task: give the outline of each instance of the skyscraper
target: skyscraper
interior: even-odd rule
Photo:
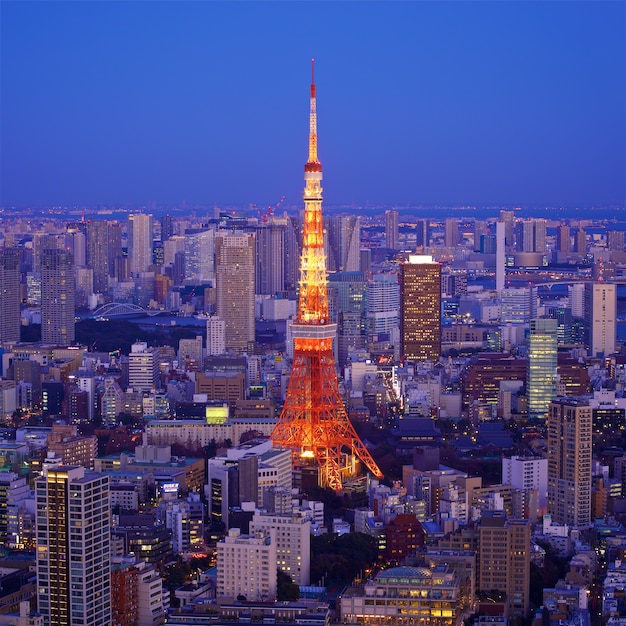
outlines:
[[[508,251],[513,249],[515,241],[515,215],[514,211],[500,210],[499,221],[505,224],[505,244]]]
[[[327,270],[332,271],[360,271],[360,237],[361,229],[359,216],[334,216],[323,219],[327,237]]]
[[[67,346],[75,341],[75,294],[73,257],[69,252],[59,249],[43,249],[41,257],[41,265],[42,283],[41,287],[42,301],[42,339],[43,343],[62,345]]]
[[[505,286],[506,269],[505,266],[506,248],[505,244],[506,224],[499,220],[496,224],[496,290],[501,293]]]
[[[422,248],[422,250],[428,246],[430,242],[430,228],[429,220],[416,220],[416,249]]]
[[[109,479],[107,475],[86,471],[82,466],[44,466],[43,475],[35,481],[36,502],[38,610],[44,617],[44,626],[108,626],[111,622],[110,569],[110,528]]]
[[[399,243],[398,220],[398,211],[385,211],[385,241],[387,249],[397,250]]]
[[[259,225],[256,229],[256,281],[255,294],[274,295],[278,292],[282,292],[285,288],[285,236],[286,226],[271,223]]]
[[[103,220],[89,220],[87,224],[87,266],[93,270],[93,285],[94,293],[105,293],[108,288],[109,264],[108,238],[109,232],[108,222]]]
[[[1,248],[0,253],[0,345],[4,342],[17,342],[20,338],[20,289],[19,280],[20,276],[19,255],[19,250],[12,248]]]
[[[458,221],[454,218],[447,218],[444,223],[444,243],[445,247],[452,248],[456,247],[459,242],[459,230]]]
[[[148,347],[147,343],[143,342],[137,342],[131,345],[131,351],[129,355],[129,371],[128,369],[129,385],[136,391],[150,391],[151,389],[160,387],[159,354],[159,349],[154,347]]]
[[[624,252],[625,238],[625,231],[607,231],[607,247],[609,251],[616,252]]]
[[[215,276],[214,258],[215,250],[215,230],[203,228],[204,229],[189,229],[185,231],[184,239],[185,265],[185,278],[206,281],[214,280]]]
[[[616,285],[601,282],[585,283],[584,302],[584,308],[585,324],[587,332],[587,343],[590,356],[595,357],[599,355],[608,356],[616,351],[616,318],[617,308]]]
[[[400,319],[401,357],[410,361],[437,360],[441,352],[441,265],[433,260],[432,256],[418,255],[409,255],[407,260],[400,265],[399,279],[401,304]]]
[[[557,235],[556,248],[557,252],[568,253],[571,251],[571,246],[570,227],[566,224],[561,224],[557,229]]]
[[[529,595],[530,581],[530,548],[531,526],[529,520],[508,520],[503,510],[483,511],[479,526],[478,577],[477,586],[480,591],[487,592],[495,590],[505,593],[508,614],[511,618],[525,619],[530,609]]]
[[[399,321],[400,299],[399,285],[395,274],[374,274],[371,281],[367,283],[366,301],[367,313],[367,329],[368,335],[387,334],[390,338],[393,331],[398,328]]]
[[[593,409],[586,400],[562,397],[555,400],[549,405],[548,424],[548,510],[557,524],[566,524],[575,528],[588,528],[591,523],[592,428]]]
[[[131,260],[130,264],[132,273],[145,272],[152,263],[153,229],[153,216],[150,214],[135,214],[129,215],[128,228],[128,253]]]
[[[557,365],[557,319],[531,319],[528,348],[527,395],[529,416],[538,417],[545,417],[550,403],[556,397]]]
[[[211,316],[207,321],[207,328],[206,351],[207,356],[214,356],[224,354],[226,350],[225,327],[225,321],[216,316]]]
[[[226,348],[238,352],[246,352],[255,341],[255,302],[254,297],[255,275],[255,245],[254,236],[242,234],[227,234],[216,236],[216,314],[226,323],[225,332]]]

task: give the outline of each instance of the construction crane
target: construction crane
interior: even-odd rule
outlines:
[[[284,194],[277,203],[266,207],[265,211],[261,212],[258,208],[258,213],[262,224],[266,224],[273,215],[276,210],[282,205],[285,200],[286,196]],[[255,203],[252,207],[256,207]]]

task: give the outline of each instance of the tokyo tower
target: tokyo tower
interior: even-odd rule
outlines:
[[[284,407],[271,436],[275,444],[292,450],[294,463],[316,463],[319,467],[320,483],[338,492],[342,489],[341,454],[345,451],[359,458],[374,475],[380,478],[382,474],[367,449],[361,441],[349,420],[340,394],[332,346],[337,324],[330,324],[322,215],[322,167],[317,154],[317,133],[316,90],[313,61],[310,97],[309,156],[304,168],[305,173],[303,242],[300,264],[299,296],[296,321],[292,326],[294,353],[290,378]]]

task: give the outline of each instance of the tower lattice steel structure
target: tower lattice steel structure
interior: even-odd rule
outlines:
[[[310,104],[309,156],[304,168],[305,172],[303,241],[300,268],[298,311],[296,321],[292,326],[294,345],[294,355],[285,404],[271,437],[274,443],[292,450],[294,462],[316,462],[320,470],[320,482],[336,491],[342,490],[342,450],[358,457],[375,476],[382,477],[381,472],[349,421],[339,390],[332,347],[337,325],[330,323],[327,290],[326,264],[322,218],[322,167],[317,154],[317,134],[316,89],[313,64]]]

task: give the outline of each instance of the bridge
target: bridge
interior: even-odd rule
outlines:
[[[141,315],[156,316],[163,312],[162,310],[145,309],[135,304],[112,302],[104,305],[93,311],[91,317],[95,319],[104,317],[108,318],[113,317],[119,317],[129,315]]]

